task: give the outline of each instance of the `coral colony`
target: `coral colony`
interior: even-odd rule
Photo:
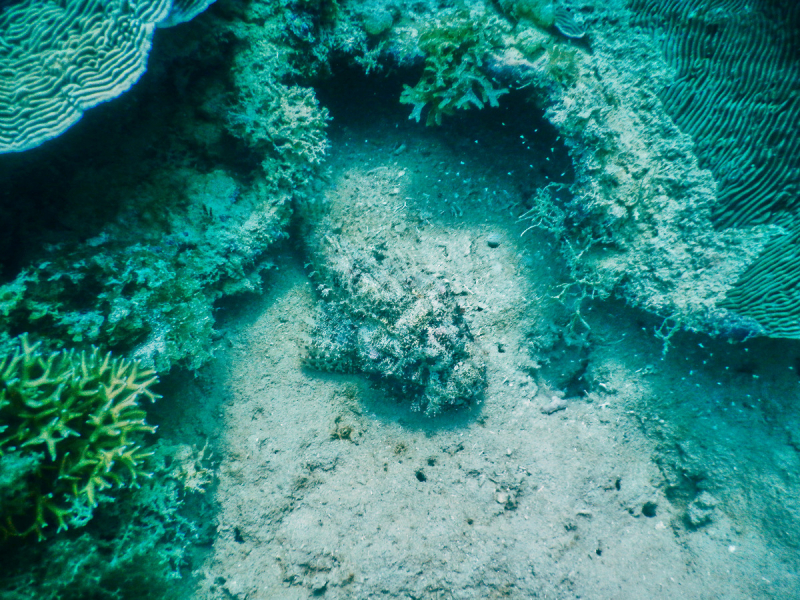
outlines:
[[[86,522],[101,499],[123,487],[132,486],[151,476],[144,463],[149,454],[142,446],[142,434],[155,432],[155,428],[145,423],[145,413],[138,403],[143,397],[153,402],[158,396],[150,389],[158,380],[152,370],[142,369],[138,363],[100,353],[96,348],[90,351],[43,352],[40,343],[31,344],[24,334],[17,347],[0,362],[0,458],[5,486],[0,502],[4,518],[1,525],[4,535],[23,536],[34,534],[42,539],[51,526],[60,531]]]

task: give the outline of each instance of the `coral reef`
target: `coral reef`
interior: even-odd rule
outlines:
[[[247,144],[250,148],[266,157],[262,167],[265,173],[272,173],[277,180],[288,184],[297,181],[307,183],[309,177],[324,158],[328,145],[325,128],[328,118],[327,111],[317,103],[313,90],[300,86],[290,86],[268,80],[256,87],[247,78],[240,87],[241,91],[235,110],[230,112],[228,118],[228,129]],[[273,150],[276,154],[265,151],[265,149]]]
[[[477,72],[499,85],[530,90],[530,99],[542,108],[570,153],[575,174],[574,180],[554,179],[559,187],[532,196],[536,224],[550,228],[558,237],[560,248],[582,293],[603,297],[614,294],[686,328],[708,331],[738,329],[744,321],[755,332],[760,327],[750,319],[742,319],[720,304],[741,273],[762,249],[770,234],[764,229],[717,231],[711,215],[716,202],[715,185],[709,173],[698,166],[689,137],[681,133],[656,97],[672,73],[647,32],[632,27],[632,16],[623,0],[600,4],[586,0],[569,2],[501,2],[498,6],[472,7],[473,28],[486,32],[478,35],[468,28],[464,34],[468,73]],[[406,53],[401,63],[418,54],[427,26],[419,22],[418,45],[410,43],[402,19],[387,35],[389,49]],[[461,62],[454,60],[434,68],[435,62],[426,63],[429,81],[436,83],[435,73],[453,71]],[[419,89],[448,95],[453,80],[442,79],[442,86],[428,85]],[[435,16],[448,15],[453,33],[459,26],[458,14],[445,8]],[[418,96],[414,116],[422,115],[426,96]],[[591,39],[573,40],[585,30],[591,32]],[[404,101],[410,100],[413,88],[405,88]],[[436,123],[435,110],[431,109],[427,120]],[[580,27],[567,22],[567,18],[583,21]],[[436,58],[435,43],[426,54]],[[450,99],[443,106],[451,109],[455,102]],[[560,23],[567,36],[556,27],[557,16]]]
[[[500,0],[498,4],[502,10],[516,19],[530,20],[537,26],[544,29],[554,27],[564,36],[575,39],[583,37],[586,33],[581,24],[577,22],[572,12],[561,3],[553,0]]]
[[[156,430],[145,422],[145,412],[140,406],[140,399],[156,400],[157,396],[151,388],[157,381],[154,371],[142,369],[138,363],[102,354],[96,348],[89,352],[43,352],[40,342],[32,345],[24,334],[13,353],[4,357],[0,364],[0,461],[3,473],[0,494],[3,522],[0,526],[5,535],[23,536],[34,534],[42,539],[49,527],[56,526],[58,531],[86,524],[101,499],[123,487],[135,486],[152,475],[143,462],[148,455],[141,445],[141,434]]]
[[[800,115],[800,97],[797,84],[800,72],[796,49],[800,43],[800,4],[789,2],[756,1],[744,5],[726,0],[656,2],[651,0],[636,0],[630,4],[635,13],[635,23],[652,32],[675,75],[659,91],[659,98],[681,131],[691,136],[700,166],[710,170],[716,182],[716,200],[711,217],[719,230],[774,223],[787,229],[776,236],[727,294],[720,306],[757,321],[767,334],[776,337],[799,338],[800,297],[794,292],[797,260],[798,200],[800,196],[800,140],[795,129]]]
[[[101,103],[115,98],[129,89],[145,72],[155,26],[169,26],[191,19],[214,0],[178,0],[173,10],[173,0],[100,0],[55,2],[51,0],[25,0],[11,5],[0,5],[0,34],[4,51],[0,55],[0,153],[26,151],[60,135],[80,119],[85,111]]]
[[[682,131],[693,138],[700,166],[711,170],[717,183],[717,202],[713,216],[716,227],[738,227],[767,223],[786,223],[795,219],[800,182],[800,145],[795,126],[800,118],[800,95],[796,92],[800,69],[795,50],[800,42],[800,6],[796,3],[761,0],[744,5],[730,0],[676,1],[635,0],[630,5],[635,15],[634,23],[653,32],[669,65],[674,69],[674,76],[658,94],[665,108]]]
[[[357,372],[375,376],[389,389],[411,398],[412,408],[432,417],[447,408],[465,405],[478,399],[484,385],[484,366],[449,284],[426,273],[411,261],[381,248],[371,252],[336,234],[325,234],[314,253],[323,299],[311,342],[307,350],[307,364],[316,369],[343,372]]]
[[[414,105],[410,118],[420,121],[423,109],[427,108],[426,124],[441,124],[443,116],[472,107],[481,108],[485,105],[498,106],[498,98],[508,91],[495,85],[483,67],[490,53],[501,45],[501,39],[508,26],[498,18],[461,11],[442,15],[428,24],[419,36],[418,44],[425,57],[424,72],[415,86],[406,86],[400,98],[400,102]]]
[[[101,600],[174,600],[187,597],[183,589],[195,549],[207,542],[213,528],[209,505],[202,493],[209,480],[205,452],[199,452],[185,445],[158,443],[152,447],[153,455],[146,459],[153,476],[114,501],[99,504],[90,523],[80,529],[39,541],[14,538],[0,544],[0,598],[36,598],[40,600],[59,600],[85,598]]]
[[[152,194],[148,208],[168,218],[167,224],[152,223],[146,210],[142,214],[124,213],[117,222],[111,222],[90,239],[74,245],[63,244],[27,266],[12,282],[0,287],[0,314],[4,331],[30,328],[64,344],[95,344],[129,353],[164,372],[181,359],[190,367],[199,367],[209,356],[213,326],[212,302],[224,295],[259,289],[261,273],[271,265],[260,255],[267,246],[282,236],[281,229],[289,215],[285,204],[270,197],[264,182],[257,181],[246,187],[221,169],[204,175],[177,168],[163,176],[161,189],[151,185],[139,186],[140,194]],[[189,202],[166,213],[157,201],[172,191],[174,200],[185,199]]]
[[[493,87],[526,88],[560,134],[572,156],[576,178],[557,192],[533,197],[535,222],[558,234],[562,250],[578,286],[593,296],[615,294],[670,321],[671,326],[739,336],[741,332],[791,337],[797,308],[789,290],[794,261],[792,230],[771,241],[777,231],[761,224],[790,226],[794,218],[798,168],[796,136],[787,127],[796,112],[797,97],[792,88],[798,65],[790,53],[797,30],[797,9],[785,3],[758,2],[742,11],[736,2],[592,2],[588,0],[562,1],[502,1],[495,7],[471,7],[472,27],[486,32],[460,31],[459,13],[444,8],[428,19],[433,28],[418,20],[417,46],[410,42],[402,14],[385,37],[389,48],[402,54],[399,63],[425,54],[425,75],[415,88],[406,87],[401,101],[414,104],[413,116],[434,123],[455,106],[477,106],[457,83],[457,68],[486,77]],[[769,241],[770,249],[760,276],[753,276],[758,267],[736,283]],[[743,52],[731,41],[740,38],[751,51]],[[731,68],[747,77],[728,77]],[[588,30],[592,38],[578,41]]]
[[[555,73],[548,68],[547,45],[539,32],[528,27],[516,33],[518,46],[526,61],[507,52],[496,64],[522,85],[532,85],[536,101],[546,109],[546,118],[556,127],[571,155],[576,180],[556,185],[532,198],[534,222],[554,232],[577,285],[591,296],[615,294],[644,309],[668,319],[675,326],[713,332],[737,330],[744,321],[720,304],[735,281],[761,250],[770,235],[765,229],[716,231],[711,213],[716,202],[715,185],[710,173],[698,167],[691,139],[680,132],[656,96],[672,73],[647,33],[632,27],[631,16],[623,2],[604,4],[581,2],[572,4],[573,13],[578,6],[591,35],[591,53],[585,47],[565,40],[563,57],[556,57]],[[528,54],[539,46],[539,56]]]
[[[0,177],[7,193],[0,200],[0,272],[0,342],[22,331],[34,331],[62,346],[95,344],[143,361],[163,373],[179,362],[195,369],[211,356],[215,301],[228,295],[260,289],[263,273],[272,266],[266,250],[285,236],[293,199],[302,195],[326,150],[326,112],[317,104],[312,90],[297,83],[299,76],[290,58],[306,64],[295,45],[302,44],[283,28],[292,13],[269,2],[220,2],[202,19],[160,33],[160,50],[151,56],[149,78],[116,102],[96,111],[77,128],[35,152],[7,156],[0,164]],[[85,156],[76,169],[76,155]]]

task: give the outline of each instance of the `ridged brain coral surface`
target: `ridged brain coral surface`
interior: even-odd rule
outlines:
[[[202,12],[217,0],[173,0],[171,13],[163,20],[158,23],[158,27],[171,27],[189,21]]]
[[[778,237],[769,243],[760,257],[742,275],[734,288],[729,292],[722,306],[752,319],[768,327],[772,336],[800,339],[800,291],[797,284],[800,279],[800,221],[785,234]]]
[[[145,412],[139,405],[140,398],[157,399],[150,387],[158,381],[153,371],[140,369],[138,363],[102,354],[96,349],[89,352],[43,352],[38,344],[30,344],[23,335],[16,348],[0,361],[0,462],[7,471],[10,465],[30,464],[14,482],[15,491],[10,494],[0,489],[1,534],[10,535],[35,534],[42,538],[46,529],[55,525],[59,530],[86,523],[102,494],[127,485],[135,485],[138,479],[151,477],[142,463],[149,454],[142,449],[140,434],[156,430],[145,423]]]
[[[790,232],[774,240],[745,273],[727,297],[724,307],[757,320],[772,336],[800,338],[800,294],[793,293],[797,259],[797,232],[800,225],[800,74],[800,3],[790,0],[630,0],[636,24],[651,31],[676,75],[659,96],[664,106],[681,130],[692,137],[701,168],[709,169],[717,183],[717,201],[712,218],[717,228],[773,224],[785,227]]]
[[[66,0],[62,3],[51,0],[24,0],[6,7],[0,14],[0,152],[25,151],[59,135],[80,119],[84,111],[98,104],[116,97],[130,88],[144,72],[156,24],[169,14],[173,0]]]
[[[793,220],[796,213],[800,188],[800,137],[796,134],[800,117],[800,64],[797,54],[800,43],[800,4],[793,0],[780,2],[731,0],[633,0],[631,4],[638,17],[639,24],[653,29],[669,63],[675,68],[675,77],[661,94],[663,104],[680,128],[694,139],[696,152],[702,167],[710,169],[718,184],[718,204],[714,220],[718,227],[736,227]]]

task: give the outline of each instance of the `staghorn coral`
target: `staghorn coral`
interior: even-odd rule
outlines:
[[[151,449],[154,454],[146,459],[153,476],[114,501],[100,504],[86,527],[42,540],[12,538],[0,544],[0,597],[45,600],[85,599],[102,600],[175,600],[186,598],[184,578],[190,569],[192,549],[208,544],[213,530],[212,508],[203,495],[210,476],[207,453],[182,444],[170,444],[161,439]]]
[[[139,480],[152,476],[142,463],[149,454],[141,446],[141,434],[155,432],[145,421],[145,413],[138,403],[142,397],[154,401],[158,396],[150,389],[158,380],[153,371],[140,369],[139,363],[102,354],[97,348],[79,353],[73,350],[49,353],[43,351],[40,343],[31,344],[26,335],[21,335],[16,348],[0,362],[0,459],[6,479],[0,500],[4,535],[23,536],[35,534],[42,540],[48,527],[57,526],[58,531],[85,524],[91,517],[93,510],[108,492],[128,486],[137,487]]]

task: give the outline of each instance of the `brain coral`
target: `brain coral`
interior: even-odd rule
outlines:
[[[0,361],[0,531],[6,535],[26,535],[34,533],[42,538],[47,527],[54,525],[60,530],[86,523],[104,491],[136,484],[138,479],[151,477],[142,462],[149,454],[141,448],[139,435],[156,430],[144,422],[145,413],[138,403],[140,398],[157,399],[150,387],[158,381],[153,371],[140,369],[138,363],[102,354],[96,348],[89,352],[43,352],[38,344],[30,344],[26,336],[22,336],[14,349]]]
[[[118,96],[129,89],[145,71],[155,25],[173,25],[192,18],[210,4],[211,0],[176,0],[174,9],[172,0],[23,0],[13,4],[0,4],[0,153],[25,151],[59,135],[79,120],[87,109]]]
[[[631,0],[631,7],[637,15],[636,23],[652,32],[674,72],[673,80],[661,91],[660,100],[677,125],[695,141],[694,151],[701,166],[711,171],[717,184],[713,221],[718,229],[768,224],[783,226],[786,232],[775,238],[730,291],[722,305],[740,315],[754,318],[774,337],[799,338],[800,295],[796,294],[797,260],[797,235],[800,228],[800,138],[797,134],[797,124],[800,119],[800,63],[797,59],[797,49],[800,44],[800,3],[784,0],[756,0],[749,2],[734,0]]]
[[[786,222],[787,212],[795,214],[800,186],[800,137],[795,134],[800,112],[800,66],[796,53],[800,38],[800,3],[762,0],[746,3],[730,0],[635,0],[631,3],[638,16],[638,23],[652,30],[676,75],[661,93],[662,102],[682,131],[692,136],[701,166],[710,170],[717,181],[719,202],[714,217],[718,227],[736,227],[764,223]]]
[[[216,0],[173,0],[172,5],[172,9],[169,15],[163,20],[158,23],[158,27],[170,27],[190,20],[202,12]]]

